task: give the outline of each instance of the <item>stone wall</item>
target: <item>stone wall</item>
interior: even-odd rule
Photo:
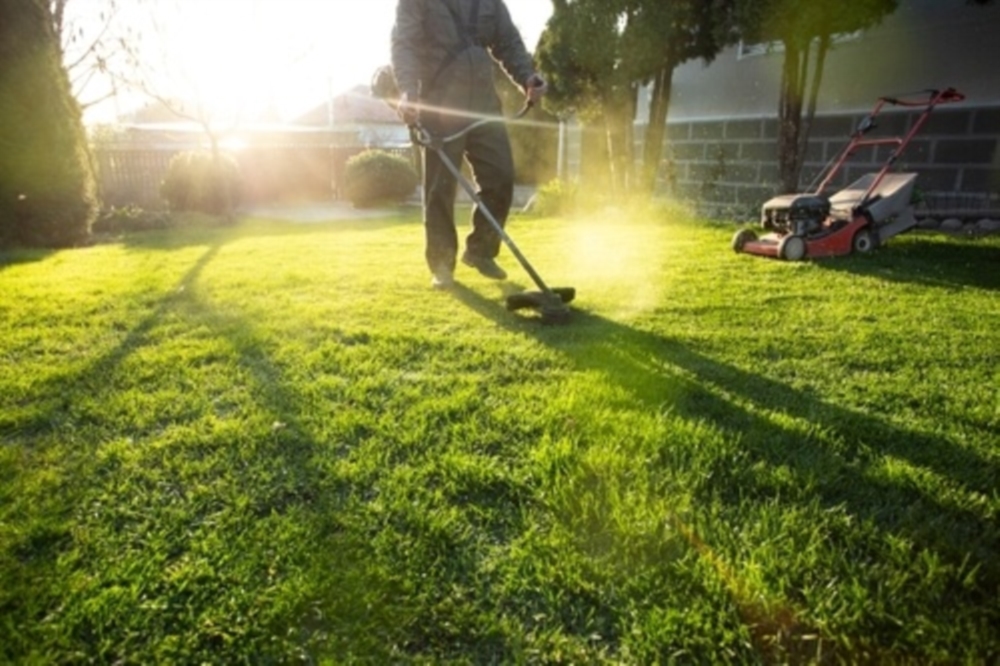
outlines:
[[[760,205],[775,193],[778,183],[776,118],[743,119],[669,122],[659,191],[695,203],[705,213],[750,220],[758,217]],[[961,108],[937,107],[897,161],[895,171],[918,171],[918,212],[931,217],[968,219],[1000,216],[1000,107],[970,108],[963,104]],[[819,116],[814,120],[802,175],[800,190],[806,191],[817,174],[846,147],[850,134],[867,114],[865,113]],[[891,146],[861,148],[845,165],[832,185],[839,188],[870,172],[877,172],[891,155]],[[920,113],[885,109],[876,119],[877,126],[866,138],[886,138],[905,135]],[[642,132],[637,132],[637,140],[641,146]]]

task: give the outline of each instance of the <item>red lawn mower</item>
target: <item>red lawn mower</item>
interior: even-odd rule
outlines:
[[[761,226],[769,233],[759,238],[753,230],[743,228],[734,235],[731,245],[735,251],[795,261],[804,259],[846,255],[855,252],[870,252],[888,239],[916,227],[911,201],[917,173],[888,173],[937,104],[963,101],[964,95],[950,88],[942,91],[930,90],[926,99],[882,97],[853,133],[847,146],[816,178],[821,184],[810,192],[774,197],[762,205]],[[859,148],[885,145],[896,147],[880,171],[867,174],[831,196],[823,194],[844,164]],[[876,127],[876,118],[885,105],[924,108],[905,136],[867,140],[864,135]]]

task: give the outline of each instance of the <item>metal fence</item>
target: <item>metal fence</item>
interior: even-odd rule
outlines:
[[[103,148],[95,151],[95,160],[97,165],[101,198],[104,205],[118,207],[134,205],[149,209],[157,209],[163,207],[159,191],[170,161],[179,150],[124,149],[114,148]]]

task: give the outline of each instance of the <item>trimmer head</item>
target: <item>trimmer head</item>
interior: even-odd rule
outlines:
[[[523,292],[511,295],[506,298],[506,306],[509,311],[514,311],[524,309],[534,309],[540,313],[542,324],[564,324],[569,322],[571,315],[571,311],[567,304],[575,298],[575,289],[571,287],[562,287],[543,292],[537,291]]]
[[[557,305],[549,305],[540,309],[540,315],[541,323],[547,325],[562,325],[570,323],[571,317],[571,309],[566,305],[561,303]]]

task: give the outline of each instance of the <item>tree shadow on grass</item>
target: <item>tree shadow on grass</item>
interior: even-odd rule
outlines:
[[[316,543],[328,542],[338,532],[337,517],[341,497],[333,482],[313,464],[319,441],[302,416],[308,413],[306,402],[270,356],[268,344],[247,318],[218,311],[198,295],[198,278],[224,245],[220,242],[210,246],[154,308],[116,346],[81,369],[53,378],[32,390],[32,415],[1,424],[4,441],[44,458],[47,448],[64,447],[63,438],[83,442],[60,455],[57,487],[53,487],[44,512],[32,520],[48,526],[37,535],[28,531],[9,550],[23,565],[19,574],[36,593],[20,611],[18,603],[3,610],[13,619],[24,613],[54,613],[73,603],[91,603],[100,590],[67,594],[52,567],[70,551],[79,547],[73,533],[87,527],[80,517],[82,507],[97,505],[109,517],[97,519],[96,530],[137,531],[124,553],[104,553],[99,540],[89,546],[105,557],[131,557],[150,565],[164,554],[143,542],[157,540],[142,533],[151,525],[135,517],[150,514],[156,523],[178,524],[161,575],[128,582],[143,585],[150,605],[138,607],[126,603],[94,618],[71,608],[65,612],[78,620],[63,629],[79,649],[93,650],[89,636],[117,636],[101,659],[126,658],[113,650],[141,627],[143,635],[167,624],[173,633],[185,636],[184,655],[208,660],[226,653],[222,635],[195,621],[202,613],[216,612],[213,599],[222,598],[245,615],[267,607],[275,582],[241,591],[240,595],[207,594],[206,590],[267,571],[269,553],[279,552],[285,563],[279,571],[295,573],[296,559],[308,560],[306,549],[280,551],[277,542],[241,554],[205,548],[220,537],[237,542],[246,536],[230,531],[292,512],[307,524],[300,526]],[[162,429],[202,422],[211,414],[190,411],[171,423],[170,409],[160,422],[146,427],[109,424],[100,410],[103,395],[109,397],[125,383],[130,391],[136,381],[121,370],[127,359],[155,341],[158,327],[170,316],[181,317],[188,328],[224,340],[233,352],[235,372],[246,380],[255,413],[269,421],[255,434],[243,431],[232,440],[210,434],[150,446]],[[287,624],[275,626],[263,621],[244,632],[242,650],[256,658],[281,660],[287,657],[275,635],[304,647],[314,640],[309,627],[298,626],[299,636],[290,636]],[[172,565],[182,565],[196,551],[201,558],[216,558],[217,579],[196,581],[166,575]],[[135,458],[128,476],[122,476],[118,455],[98,456],[102,443],[127,436],[144,471],[136,477]],[[91,580],[101,580],[115,564],[76,555]],[[6,649],[28,651],[41,639],[39,635],[22,635]],[[200,588],[194,607],[176,606],[193,588]],[[244,489],[239,504],[226,506],[233,488]],[[53,587],[30,582],[34,575],[53,582]],[[162,602],[156,620],[147,611]],[[276,620],[296,619],[293,615],[276,614]],[[213,468],[204,466],[207,456],[213,459]],[[196,475],[197,487],[184,477]],[[205,493],[219,493],[206,502]],[[216,485],[218,474],[227,479]],[[153,642],[165,636],[149,635]],[[84,397],[89,406],[77,404]],[[304,618],[306,608],[296,609]]]
[[[151,312],[132,328],[120,343],[82,368],[54,375],[32,391],[26,402],[30,402],[32,418],[15,418],[12,423],[0,424],[0,435],[6,430],[14,434],[35,434],[56,430],[73,419],[72,398],[81,392],[95,393],[106,389],[106,380],[126,358],[147,343],[148,336],[182,295],[192,287],[204,269],[219,252],[223,244],[219,242],[211,245],[178,282],[176,286],[165,294]]]
[[[948,493],[932,494],[904,479],[887,479],[878,467],[891,458],[944,478],[948,487],[990,498],[995,495],[1000,469],[996,458],[986,456],[939,435],[908,429],[879,416],[841,406],[773,379],[712,358],[686,342],[615,322],[594,313],[577,310],[567,327],[545,327],[520,318],[472,290],[459,286],[454,292],[456,298],[486,318],[510,330],[532,336],[570,360],[580,370],[598,372],[648,410],[668,412],[689,421],[709,423],[739,447],[737,460],[717,460],[696,492],[696,499],[731,506],[735,518],[746,503],[794,503],[764,479],[757,468],[788,470],[823,508],[842,510],[884,533],[911,539],[917,548],[926,548],[960,570],[979,569],[980,591],[1000,588],[1000,530],[994,519],[948,502]],[[983,605],[989,593],[963,591],[967,603]],[[805,429],[784,425],[795,421],[812,426]]]
[[[405,218],[378,218],[374,219],[342,220],[326,222],[306,223],[266,220],[243,220],[230,224],[213,224],[120,234],[106,237],[104,242],[121,243],[127,248],[145,251],[154,250],[172,251],[198,245],[228,243],[244,239],[265,238],[276,239],[306,236],[321,236],[332,237],[345,232],[371,232],[382,231],[400,226],[411,226],[419,223]]]
[[[855,255],[816,262],[824,269],[878,278],[886,281],[950,289],[969,287],[1000,292],[1000,242],[987,239],[975,240],[919,237],[903,239],[867,255]]]

